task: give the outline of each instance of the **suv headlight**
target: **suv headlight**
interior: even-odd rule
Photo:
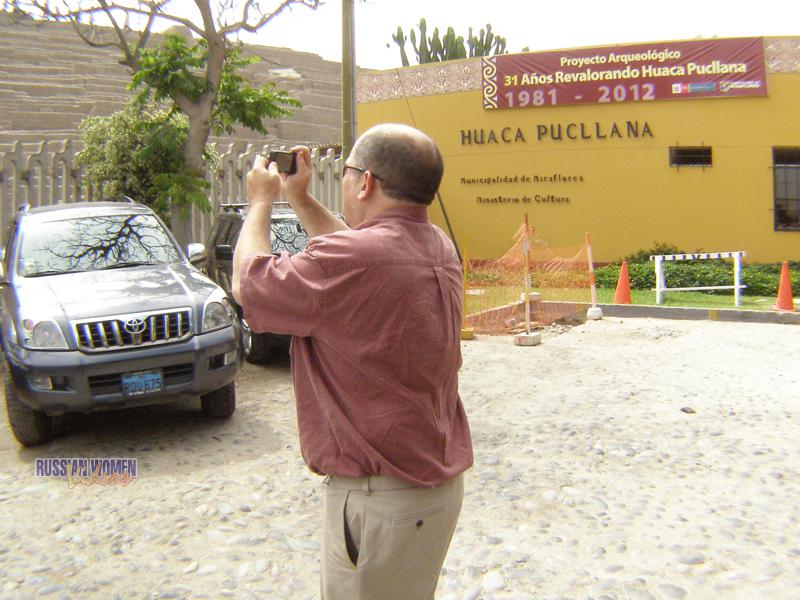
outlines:
[[[42,320],[24,319],[22,322],[22,345],[29,349],[38,350],[68,349],[67,342],[61,329],[55,321],[51,320]]]
[[[211,295],[204,305],[203,314],[202,333],[205,333],[233,325],[233,311],[227,298],[223,291],[219,290]]]

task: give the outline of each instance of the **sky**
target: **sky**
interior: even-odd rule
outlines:
[[[506,38],[509,53],[520,52],[525,45],[534,51],[614,44],[717,37],[800,36],[800,3],[796,0],[763,0],[759,2],[736,0],[672,0],[658,3],[645,0],[562,0],[544,2],[535,0],[355,0],[356,62],[360,68],[388,69],[401,66],[399,51],[391,38],[400,25],[407,37],[410,29],[417,27],[421,17],[426,18],[429,33],[437,26],[442,34],[451,26],[466,38],[470,26],[476,32],[490,22],[493,32]],[[302,6],[283,13],[248,41],[260,45],[285,47],[314,53],[333,61],[341,61],[341,0],[329,0],[315,12]],[[409,40],[406,47],[411,63],[415,64],[413,49]]]

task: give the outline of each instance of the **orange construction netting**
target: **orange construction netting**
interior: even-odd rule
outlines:
[[[497,259],[464,258],[465,293],[464,312],[464,326],[478,333],[493,334],[517,333],[528,329],[528,318],[531,328],[541,327],[585,312],[591,301],[591,291],[586,245],[557,248],[550,248],[545,241],[533,235],[533,229],[523,224],[515,234],[510,248]],[[529,309],[525,306],[526,286],[529,282],[531,291]]]

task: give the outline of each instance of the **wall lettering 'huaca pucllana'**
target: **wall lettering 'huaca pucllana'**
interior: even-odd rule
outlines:
[[[461,146],[511,145],[526,144],[529,139],[539,143],[548,142],[587,142],[620,139],[654,138],[653,128],[647,121],[627,120],[623,122],[600,122],[540,123],[529,127],[477,128],[459,130]],[[584,175],[564,175],[558,173],[551,175],[508,175],[484,177],[461,177],[461,184],[468,185],[498,186],[501,193],[494,193],[489,189],[475,197],[475,203],[482,205],[517,205],[532,204],[565,206],[570,204],[571,196],[561,191],[554,191],[551,186],[544,187],[538,184],[584,183]],[[519,194],[507,194],[507,185],[520,185],[524,186]]]
[[[616,122],[604,123],[597,121],[592,122],[536,124],[529,129],[509,126],[498,129],[473,128],[460,130],[461,145],[509,144],[525,143],[530,139],[540,142],[549,140],[556,141],[603,140],[607,139],[640,138],[654,138],[653,129],[648,122],[630,121],[620,123]]]

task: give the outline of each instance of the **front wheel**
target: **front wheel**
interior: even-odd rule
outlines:
[[[24,446],[35,446],[49,441],[53,436],[53,427],[52,418],[42,412],[34,410],[23,403],[18,396],[8,364],[4,364],[4,389],[8,416],[11,429],[17,440]]]
[[[245,319],[241,318],[241,327],[242,353],[245,360],[252,364],[262,364],[268,362],[272,353],[272,347],[268,338],[267,334],[252,332]]]
[[[234,413],[236,405],[236,395],[234,382],[232,382],[219,389],[201,396],[201,405],[203,413],[208,417],[213,418],[228,418]]]

